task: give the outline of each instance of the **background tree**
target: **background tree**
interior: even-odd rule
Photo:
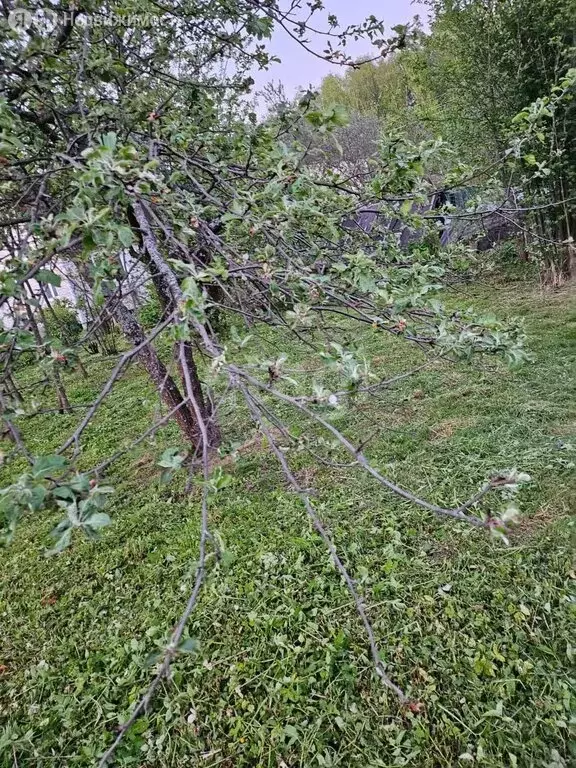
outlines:
[[[372,174],[373,162],[377,156],[382,127],[378,119],[372,115],[344,109],[343,103],[323,101],[315,92],[301,92],[292,100],[288,99],[281,84],[277,85],[271,83],[264,89],[263,96],[268,108],[267,120],[273,123],[284,142],[294,142],[306,148],[306,153],[302,160],[304,164],[315,167],[324,171],[337,171],[352,185],[357,184],[359,189],[365,184]],[[302,119],[303,115],[315,109],[325,112],[324,118],[331,118],[332,122],[330,131],[319,132],[309,120]]]
[[[419,31],[408,40],[408,45],[384,61],[369,61],[345,74],[325,77],[321,89],[322,104],[341,104],[364,115],[373,115],[387,132],[396,130],[415,139],[443,137],[460,161],[477,169],[471,176],[473,182],[484,181],[498,168],[506,208],[512,206],[521,190],[524,225],[518,226],[525,246],[541,263],[544,280],[556,286],[572,273],[575,261],[573,241],[574,229],[574,104],[571,72],[576,63],[572,21],[576,13],[575,0],[556,0],[552,2],[462,0],[458,2],[429,0],[431,28],[427,35]],[[536,120],[539,126],[530,143],[522,141],[522,154],[505,167],[500,160],[514,142],[515,127],[522,123],[521,131]],[[568,92],[560,101],[553,96],[563,90]],[[444,175],[448,169],[445,165],[436,170]]]
[[[342,104],[351,112],[376,119],[382,130],[388,134],[399,133],[415,142],[433,138],[441,133],[432,122],[439,113],[437,95],[422,75],[422,70],[427,70],[427,62],[423,49],[425,37],[417,28],[406,46],[389,57],[376,61],[367,61],[341,75],[329,75],[321,82],[320,99],[324,106]]]
[[[549,280],[555,284],[571,273],[574,265],[572,238],[574,233],[574,187],[575,108],[573,95],[551,104],[549,99],[556,89],[574,88],[564,80],[576,63],[576,48],[573,33],[573,21],[576,10],[573,0],[563,0],[527,2],[523,0],[485,2],[466,0],[462,2],[431,2],[432,28],[423,48],[427,64],[421,73],[441,106],[439,129],[464,158],[485,159],[486,166],[496,161],[510,144],[512,122],[531,104],[535,106],[527,117],[532,121],[540,119],[540,129],[534,132],[532,145],[523,145],[523,168],[501,170],[504,185],[516,185],[524,191],[523,207],[535,207],[534,214],[528,218],[535,246]]]

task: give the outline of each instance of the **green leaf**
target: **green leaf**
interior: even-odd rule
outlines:
[[[89,526],[94,529],[97,529],[105,527],[111,524],[111,519],[108,514],[101,512],[94,513],[86,520],[84,524]]]
[[[180,452],[180,448],[176,447],[170,447],[163,452],[159,461],[158,462],[158,466],[170,469],[176,469],[180,468],[184,460],[185,456],[184,454]]]
[[[171,469],[164,469],[161,473],[160,478],[160,482],[162,485],[166,485],[170,483],[174,475],[174,471]]]
[[[233,477],[229,474],[224,472],[221,467],[217,467],[212,476],[208,482],[210,489],[216,492],[230,485],[233,481]]]
[[[43,507],[45,499],[48,494],[48,490],[42,485],[34,485],[30,490],[30,497],[28,503],[28,505],[32,511],[39,511]]]
[[[72,528],[68,527],[60,537],[57,542],[55,546],[51,549],[46,551],[45,556],[47,557],[59,554],[64,550],[71,544],[72,534]]]
[[[339,126],[343,126],[347,125],[348,121],[348,114],[346,108],[342,105],[339,104],[334,107],[332,112],[331,119],[334,125]]]
[[[134,240],[133,232],[130,227],[124,226],[120,226],[118,229],[118,237],[121,243],[125,248],[129,248],[132,244]]]
[[[67,466],[68,462],[65,457],[57,455],[51,455],[37,458],[33,466],[31,471],[34,478],[45,477],[51,474],[55,471],[61,470]]]
[[[68,518],[64,518],[64,519],[60,521],[52,531],[50,535],[54,538],[59,538],[64,531],[71,527],[72,523]]]
[[[292,725],[287,723],[284,727],[284,731],[287,736],[292,740],[296,740],[299,738],[299,734],[297,729]]]
[[[101,141],[103,146],[110,150],[115,150],[117,143],[117,135],[113,132],[108,132],[102,136]]]
[[[154,651],[148,655],[145,661],[145,666],[150,667],[154,666],[160,662],[164,658],[164,653],[161,651]]]
[[[178,646],[177,651],[184,653],[192,653],[197,651],[199,647],[199,641],[195,638],[189,637],[182,640]]]
[[[80,493],[87,493],[90,489],[90,482],[88,477],[84,474],[80,474],[71,480],[67,485],[74,491]],[[103,489],[99,489],[100,491]]]
[[[72,490],[69,486],[59,486],[53,490],[53,496],[59,499],[72,500],[75,498],[74,494]]]
[[[47,283],[57,287],[61,287],[61,276],[50,270],[41,269],[36,273],[35,277],[38,282],[43,283]]]
[[[232,213],[238,216],[243,216],[245,212],[245,206],[241,201],[236,198],[234,198],[231,203],[230,209]]]
[[[223,568],[227,568],[231,566],[235,562],[236,558],[235,553],[231,550],[226,550],[220,553],[220,562]]]

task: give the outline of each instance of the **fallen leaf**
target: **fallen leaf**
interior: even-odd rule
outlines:
[[[57,601],[57,597],[53,594],[49,594],[51,595],[46,595],[41,598],[41,605],[43,606],[54,605]]]

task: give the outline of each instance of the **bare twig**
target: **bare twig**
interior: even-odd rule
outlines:
[[[83,419],[74,432],[57,451],[57,453],[62,453],[68,449],[72,444],[77,444],[80,436],[91,420],[100,405],[110,392],[114,384],[123,372],[126,366],[139,351],[145,347],[171,323],[174,317],[175,313],[171,313],[165,320],[153,329],[141,343],[123,354],[120,358],[107,382]]]
[[[289,465],[284,454],[277,445],[271,432],[267,427],[255,400],[245,386],[239,385],[254,420],[258,424],[265,435],[272,450],[279,462],[286,477],[301,500],[309,517],[330,553],[333,563],[342,576],[351,595],[369,640],[370,649],[375,669],[385,686],[389,688],[397,697],[401,704],[407,704],[408,698],[401,688],[393,682],[386,673],[376,641],[373,628],[366,613],[362,598],[358,593],[353,580],[341,559],[327,531],[312,504],[308,493],[300,486]]]
[[[358,463],[382,485],[403,498],[421,507],[441,516],[447,516],[467,523],[477,527],[489,527],[489,523],[481,518],[464,514],[466,510],[478,502],[493,486],[492,482],[486,485],[479,494],[455,508],[447,508],[441,507],[418,497],[414,494],[384,477],[378,470],[374,468],[364,454],[355,446],[333,425],[298,399],[285,394],[271,387],[246,373],[246,371],[235,366],[228,366],[238,375],[260,390],[268,392],[274,397],[298,409],[314,420],[330,432],[355,459]]]
[[[207,542],[210,536],[208,527],[209,459],[209,444],[208,427],[204,420],[202,410],[195,397],[187,366],[184,343],[180,343],[180,352],[184,373],[187,395],[197,417],[202,439],[202,454],[204,483],[202,498],[201,525],[199,548],[199,556],[193,588],[183,612],[173,632],[158,671],[145,693],[141,698],[129,718],[121,727],[113,743],[102,757],[99,763],[99,768],[105,768],[115,753],[127,732],[142,713],[146,711],[161,681],[168,676],[171,664],[178,652],[178,647],[182,638],[187,622],[195,607],[205,575],[206,567]]]

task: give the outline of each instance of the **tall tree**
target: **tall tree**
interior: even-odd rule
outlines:
[[[535,106],[525,113],[526,123],[539,122],[539,129],[533,132],[533,142],[523,144],[520,167],[502,169],[504,183],[522,186],[525,197],[523,205],[535,209],[529,220],[539,252],[554,282],[573,271],[575,262],[572,242],[576,228],[574,198],[576,194],[576,105],[570,72],[576,65],[576,39],[574,35],[575,1],[568,0],[430,0],[433,17],[431,32],[425,43],[427,62],[424,78],[443,106],[440,115],[442,132],[463,156],[477,163],[494,164],[510,145],[518,119],[530,104]],[[555,98],[559,90],[568,90],[564,99]]]

